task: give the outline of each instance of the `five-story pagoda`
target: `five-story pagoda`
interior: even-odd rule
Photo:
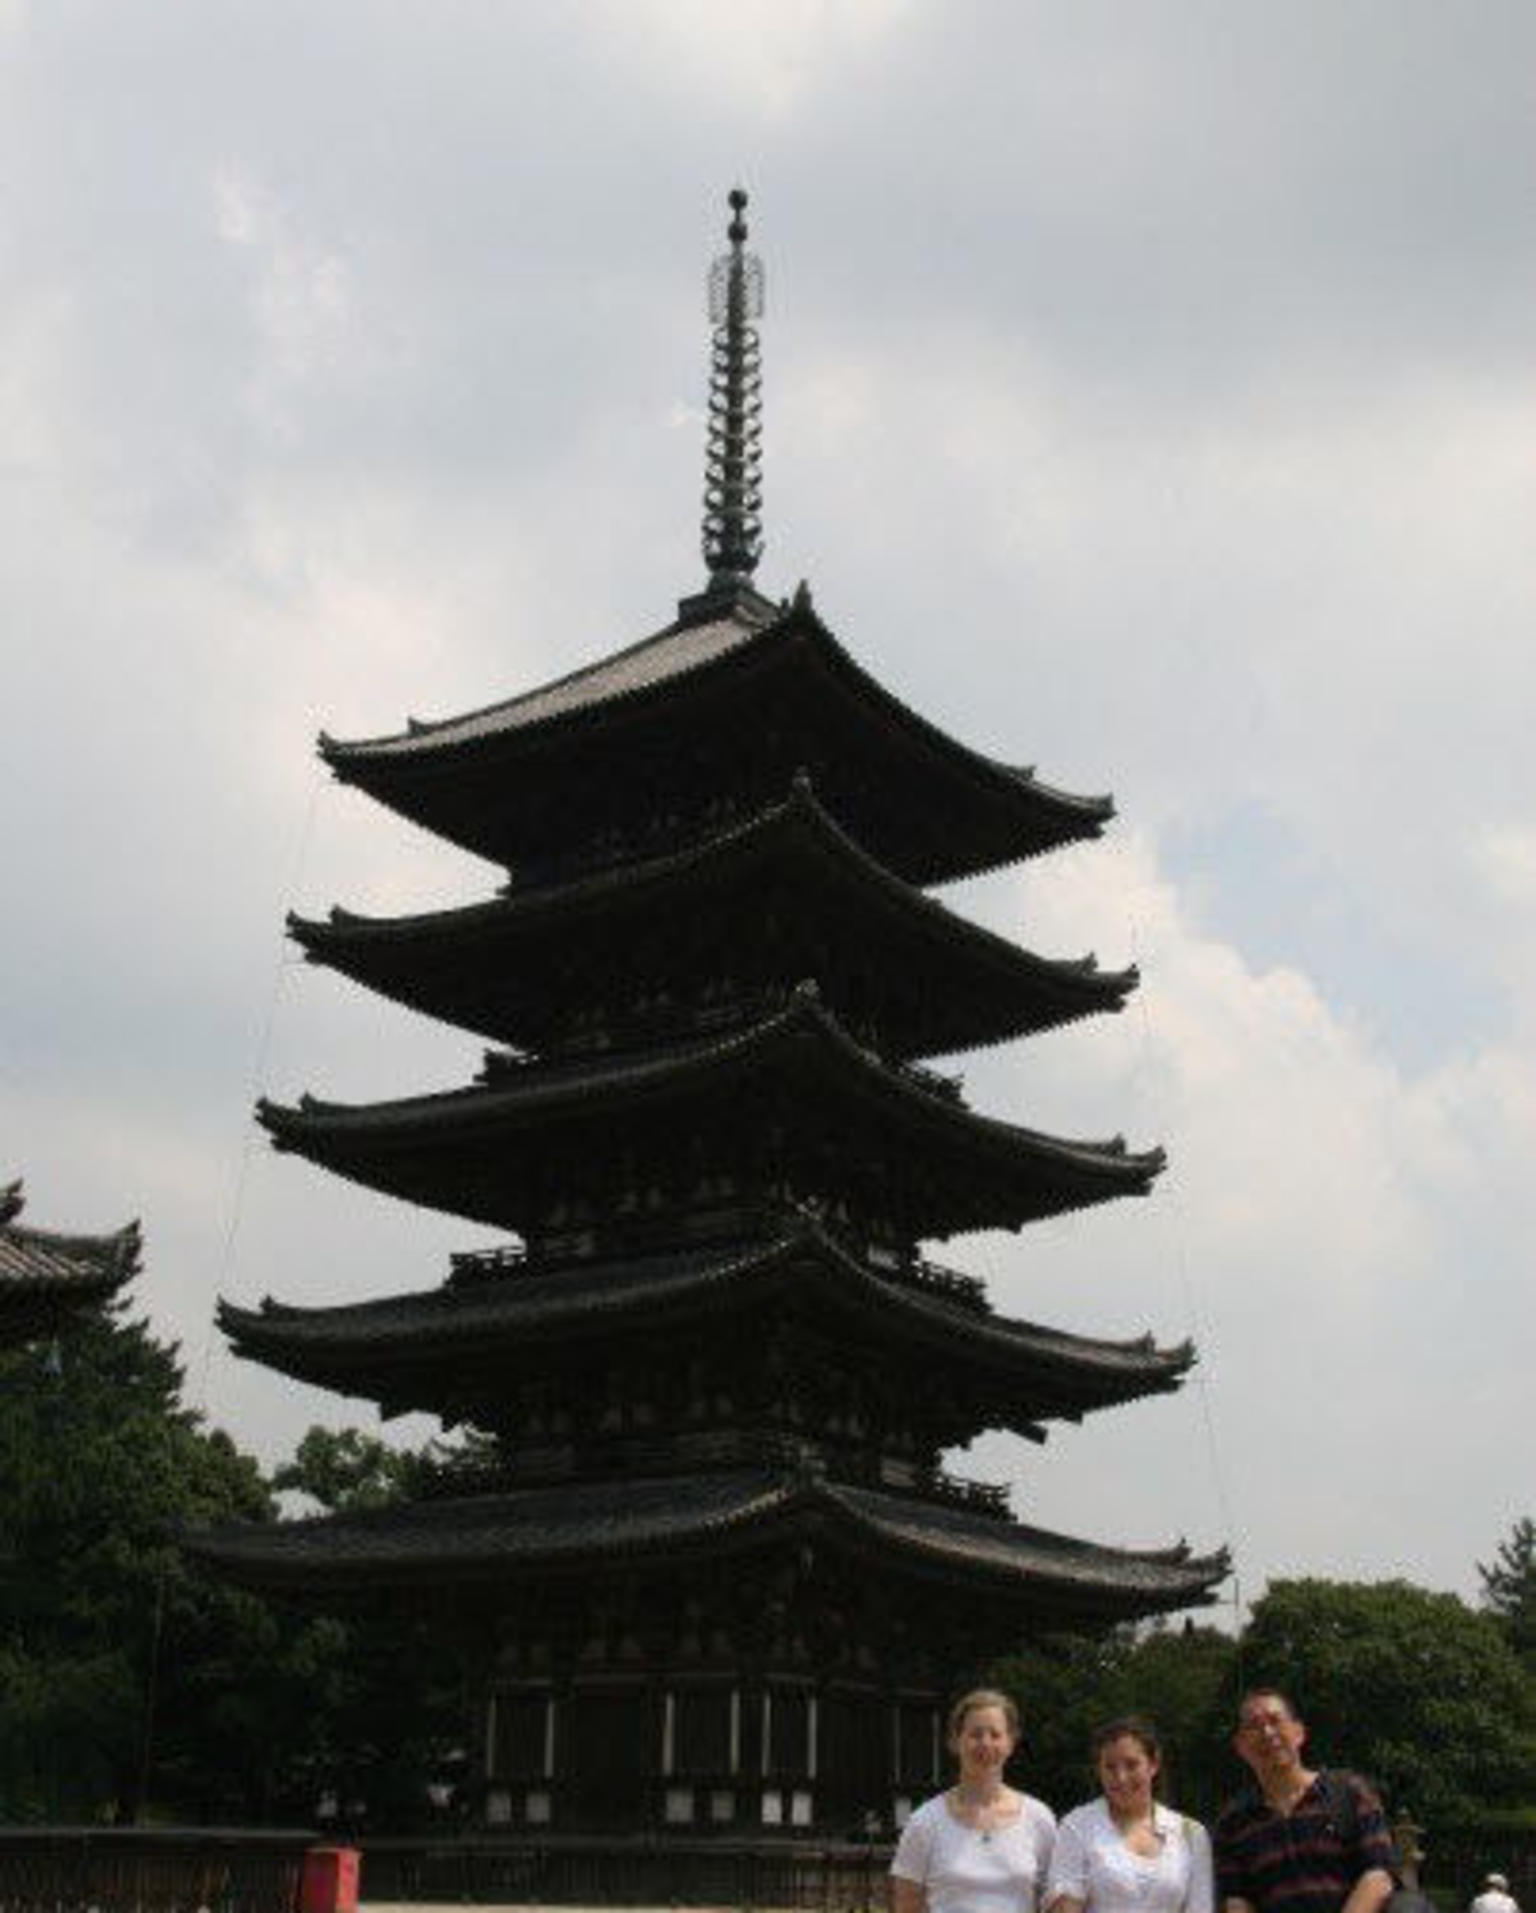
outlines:
[[[459,1256],[441,1287],[353,1306],[220,1308],[236,1351],[310,1383],[492,1434],[499,1468],[486,1492],[203,1539],[201,1549],[248,1583],[329,1596],[388,1587],[451,1606],[482,1704],[484,1818],[512,1830],[787,1836],[891,1825],[940,1776],[942,1698],[989,1656],[1042,1627],[1088,1627],[1204,1602],[1226,1570],[1222,1555],[1122,1552],[1020,1525],[1001,1491],[944,1473],[942,1453],[993,1427],[1043,1440],[1046,1424],[1178,1386],[1192,1349],[1090,1339],[995,1315],[978,1282],[930,1263],[923,1243],[1147,1192],[1163,1158],[1110,1141],[1067,1141],[976,1113],[922,1062],[1120,1008],[1136,976],[1032,955],[950,913],[924,888],[1100,834],[1112,810],[965,749],[906,708],[851,659],[800,592],[779,605],[758,594],[760,264],[745,249],[744,194],[736,192],[726,253],[710,275],[714,346],[704,544],[709,582],[661,632],[552,684],[471,714],[374,741],[320,744],[336,777],[510,873],[492,901],[400,919],[291,920],[308,958],[495,1044],[473,1086],[377,1104],[260,1105],[275,1144],[376,1189],[506,1230],[505,1248]]]

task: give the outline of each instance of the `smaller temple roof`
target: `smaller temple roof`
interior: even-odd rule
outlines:
[[[404,1407],[473,1419],[476,1401],[493,1410],[508,1372],[540,1367],[556,1347],[587,1346],[638,1333],[660,1337],[722,1310],[740,1322],[754,1305],[779,1310],[801,1296],[870,1346],[888,1345],[967,1377],[1014,1411],[1003,1424],[1034,1434],[1041,1418],[1079,1419],[1086,1412],[1175,1388],[1195,1359],[1192,1343],[1160,1350],[1148,1335],[1128,1342],[1089,1338],[1001,1316],[945,1293],[936,1280],[884,1271],[843,1248],[815,1220],[805,1218],[762,1240],[580,1265],[544,1274],[529,1266],[420,1293],[334,1307],[298,1308],[267,1300],[255,1311],[220,1301],[219,1320],[238,1354],[318,1385]]]
[[[1184,1545],[1155,1551],[1123,1551],[901,1495],[831,1481],[812,1460],[794,1471],[744,1470],[695,1476],[585,1483],[407,1505],[312,1520],[203,1530],[186,1536],[187,1548],[249,1586],[347,1590],[416,1583],[490,1583],[656,1565],[673,1571],[691,1560],[750,1554],[808,1540],[871,1564],[894,1579],[934,1579],[1010,1599],[1026,1612],[1110,1621],[1205,1604],[1229,1570],[1226,1553],[1195,1557]]]
[[[940,1079],[891,1067],[851,1037],[821,1005],[814,986],[801,986],[783,1008],[742,1029],[637,1055],[584,1057],[549,1063],[493,1062],[483,1086],[354,1107],[304,1098],[296,1108],[261,1101],[257,1115],[280,1149],[293,1150],[365,1185],[526,1235],[538,1218],[528,1213],[533,1189],[559,1186],[579,1195],[617,1150],[669,1161],[690,1137],[705,1136],[745,1172],[826,1178],[828,1159],[837,1157],[836,1187],[803,1180],[798,1193],[834,1197],[862,1178],[868,1199],[916,1238],[1027,1222],[1125,1195],[1145,1194],[1164,1165],[1163,1151],[1129,1152],[1122,1139],[1068,1140],[974,1113]]]
[[[952,1054],[1121,1007],[1137,980],[1136,970],[1101,971],[1093,957],[1065,960],[1040,957],[964,919],[885,869],[842,830],[800,773],[785,799],[682,847],[555,883],[518,887],[491,902],[382,920],[333,908],[329,922],[289,918],[289,930],[308,956],[417,1009],[519,1048],[542,1050],[564,1019],[652,980],[684,996],[722,974],[782,985],[815,973],[829,1002],[880,1029],[882,1047],[897,1057]],[[868,952],[878,944],[883,961],[872,966]]]
[[[108,1299],[138,1270],[141,1231],[135,1222],[112,1234],[97,1236],[49,1232],[25,1226],[16,1220],[24,1205],[21,1182],[0,1186],[0,1346],[8,1347],[54,1333],[77,1314]]]
[[[573,818],[590,829],[597,805],[617,823],[666,807],[707,767],[704,783],[715,792],[747,774],[780,788],[796,768],[810,767],[840,823],[886,866],[914,883],[945,881],[1101,834],[1114,809],[1108,796],[1076,796],[1044,784],[1031,769],[1008,765],[964,746],[921,717],[859,666],[817,615],[804,587],[794,600],[776,609],[754,594],[676,621],[638,643],[540,688],[457,718],[409,725],[403,733],[345,743],[322,733],[319,752],[335,773],[426,828],[505,866],[548,859]]]

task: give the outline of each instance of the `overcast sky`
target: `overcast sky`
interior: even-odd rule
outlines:
[[[1200,1339],[1199,1384],[1056,1433],[1044,1452],[993,1437],[954,1465],[1013,1485],[1024,1518],[1121,1544],[1233,1542],[1246,1599],[1277,1574],[1410,1578],[1464,1590],[1533,1496],[1536,976],[1536,351],[1536,11],[1520,4],[979,4],[965,0],[587,0],[587,4],[14,0],[0,7],[0,870],[0,1172],[24,1174],[39,1226],[146,1225],[142,1306],[187,1352],[190,1392],[245,1446],[277,1459],[311,1423],[374,1415],[231,1360],[209,1326],[216,1293],[317,1303],[433,1284],[485,1232],[363,1192],[266,1147],[249,1114],[256,1093],[363,1099],[465,1081],[480,1047],[299,964],[280,933],[287,908],[394,910],[487,893],[497,877],[326,780],[313,735],[367,736],[506,696],[645,634],[697,586],[707,263],[722,242],[725,188],[744,182],[768,282],[765,589],[807,578],[836,633],[891,689],[966,742],[1119,804],[1110,838],[958,890],[954,904],[1044,952],[1140,963],[1146,983],[1129,1013],[965,1062],[973,1102],[1042,1128],[1167,1145],[1172,1165],[1154,1197],[945,1251],[990,1278],[999,1308],[1088,1332]]]

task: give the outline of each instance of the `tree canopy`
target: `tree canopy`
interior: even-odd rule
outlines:
[[[1230,1749],[1238,1699],[1248,1687],[1273,1684],[1289,1695],[1308,1726],[1311,1762],[1361,1771],[1381,1788],[1394,1811],[1408,1809],[1431,1827],[1463,1824],[1481,1813],[1525,1802],[1536,1789],[1536,1684],[1507,1637],[1507,1613],[1475,1611],[1453,1594],[1434,1593],[1401,1581],[1366,1584],[1303,1579],[1272,1583],[1236,1639],[1209,1626],[1120,1629],[1093,1640],[1063,1635],[1034,1643],[994,1666],[993,1675],[1022,1705],[1020,1779],[1061,1810],[1096,1791],[1088,1751],[1095,1728],[1129,1713],[1150,1717],[1163,1737],[1169,1796],[1183,1809],[1208,1818],[1248,1777]],[[1505,1561],[1514,1587],[1526,1555]]]
[[[1483,1606],[1497,1618],[1511,1645],[1529,1671],[1536,1674],[1536,1521],[1524,1516],[1515,1523],[1508,1537],[1500,1543],[1493,1563],[1477,1565],[1483,1587]]]
[[[441,1685],[415,1619],[386,1613],[341,1617],[274,1606],[216,1580],[180,1549],[185,1528],[232,1519],[274,1520],[277,1503],[257,1463],[185,1405],[178,1354],[117,1308],[86,1319],[61,1347],[36,1346],[0,1356],[0,1816],[14,1821],[134,1820],[145,1807],[189,1821],[309,1821],[322,1793],[402,1819],[421,1802],[422,1775],[446,1737]],[[314,1433],[278,1481],[316,1493],[329,1506],[356,1505],[415,1484],[447,1465],[437,1454],[400,1457],[368,1436]]]
[[[1378,1782],[1395,1809],[1407,1808],[1430,1825],[1465,1819],[1485,1806],[1521,1803],[1536,1784],[1531,1682],[1494,1617],[1473,1610],[1453,1594],[1431,1592],[1400,1580],[1366,1584],[1300,1579],[1272,1583],[1254,1609],[1242,1639],[1243,1685],[1272,1684],[1288,1693],[1308,1727],[1311,1762],[1356,1769]]]
[[[271,1501],[257,1464],[181,1403],[182,1373],[174,1352],[114,1310],[88,1319],[62,1348],[36,1346],[0,1356],[0,1783],[9,1817],[133,1816],[154,1764],[156,1783],[174,1786],[176,1775],[243,1772],[251,1711],[241,1695],[239,1668],[259,1660],[270,1625],[258,1605],[201,1577],[182,1556],[175,1537],[182,1523],[234,1518],[270,1519]]]
[[[1020,1702],[1023,1729],[1018,1764],[1021,1782],[1062,1812],[1097,1791],[1089,1750],[1094,1731],[1113,1719],[1134,1713],[1155,1722],[1164,1743],[1167,1788],[1183,1809],[1207,1818],[1215,1809],[1224,1789],[1225,1723],[1230,1712],[1238,1649],[1232,1637],[1210,1626],[1159,1624],[1147,1629],[1121,1628],[1097,1638],[1056,1635],[1030,1645],[996,1665],[992,1677]]]

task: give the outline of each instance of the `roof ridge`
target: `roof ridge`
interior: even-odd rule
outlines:
[[[355,756],[365,757],[392,747],[433,740],[436,735],[512,713],[538,699],[548,699],[619,668],[669,641],[687,637],[715,626],[738,626],[743,644],[780,627],[786,619],[748,615],[745,608],[734,601],[720,606],[720,615],[706,620],[676,617],[665,626],[615,650],[515,694],[441,719],[423,720],[407,717],[404,730],[344,741],[322,729],[317,743],[321,757],[333,766]],[[531,721],[536,724],[558,720],[577,710],[610,704],[642,687],[617,688],[585,705],[566,705]],[[666,674],[664,681],[671,682],[714,660],[718,653],[710,652]],[[491,732],[470,733],[457,742],[465,742],[475,735],[495,735]]]
[[[1121,1134],[1107,1139],[1062,1137],[982,1113],[927,1086],[911,1068],[892,1064],[857,1040],[822,1001],[814,978],[796,984],[783,1007],[741,1027],[619,1059],[606,1073],[592,1070],[591,1061],[523,1064],[503,1083],[477,1083],[405,1097],[352,1104],[317,1098],[305,1091],[297,1105],[282,1105],[263,1096],[256,1105],[257,1120],[279,1139],[308,1118],[384,1123],[412,1112],[461,1110],[468,1120],[498,1103],[559,1095],[563,1086],[573,1094],[577,1085],[603,1079],[611,1089],[626,1079],[631,1086],[689,1070],[709,1069],[795,1039],[798,1032],[813,1032],[862,1072],[920,1108],[938,1112],[1000,1142],[1026,1146],[1089,1171],[1123,1170],[1151,1178],[1166,1166],[1166,1152],[1160,1145],[1143,1152],[1130,1152]]]

